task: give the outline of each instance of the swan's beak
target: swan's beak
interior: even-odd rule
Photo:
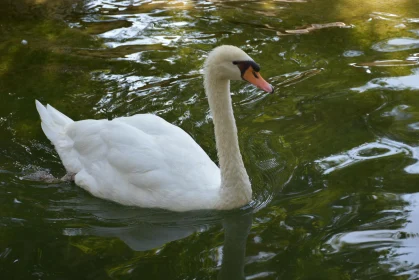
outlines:
[[[249,82],[259,88],[269,93],[273,93],[274,92],[274,88],[268,83],[263,79],[259,72],[255,71],[251,66],[247,68],[247,69],[242,77],[245,80]]]

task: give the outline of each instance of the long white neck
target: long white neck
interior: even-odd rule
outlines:
[[[237,129],[232,107],[232,102],[230,94],[230,84],[229,80],[221,78],[213,69],[207,68],[204,77],[204,84],[213,118],[215,133],[216,144],[218,155],[221,174],[220,204],[217,208],[227,209],[236,208],[244,205],[250,202],[252,194],[251,185],[240,152],[237,133]]]

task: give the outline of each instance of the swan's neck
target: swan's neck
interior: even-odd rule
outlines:
[[[220,191],[221,199],[219,208],[236,208],[244,205],[250,202],[252,193],[250,182],[240,152],[237,133],[237,129],[233,113],[231,96],[230,95],[230,84],[229,80],[223,79],[216,79],[210,72],[205,75],[204,79],[205,88],[208,98],[209,104],[212,114],[214,124],[216,143],[221,174],[221,187]]]

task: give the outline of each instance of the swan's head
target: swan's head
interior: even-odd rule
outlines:
[[[267,92],[271,93],[275,90],[271,85],[264,80],[260,74],[260,68],[258,64],[254,62],[254,60],[242,50],[234,46],[224,45],[216,48],[210,52],[205,62],[205,71],[218,78],[216,79],[240,80],[244,80]]]

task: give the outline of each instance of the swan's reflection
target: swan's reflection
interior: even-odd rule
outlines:
[[[106,226],[101,226],[96,222],[89,222],[90,226],[86,228],[64,228],[64,234],[75,236],[85,235],[118,238],[135,251],[146,251],[159,248],[168,243],[185,238],[195,233],[210,230],[222,223],[224,230],[224,242],[222,252],[219,257],[221,264],[219,268],[218,279],[245,279],[244,272],[246,242],[252,223],[253,209],[251,208],[229,211],[197,211],[181,213],[150,209],[142,209],[125,207],[111,203],[94,203],[88,199],[91,203],[78,204],[76,211],[94,214],[96,221],[106,222]]]
[[[89,226],[86,228],[67,228],[63,231],[65,235],[82,235],[108,237],[118,238],[134,251],[145,251],[158,248],[167,243],[184,238],[196,232],[202,232],[208,230],[211,226],[220,222],[219,215],[206,211],[194,211],[182,213],[155,209],[144,209],[132,207],[126,207],[116,204],[102,201],[99,203],[86,203],[76,206],[78,214],[87,213],[94,216],[94,220],[88,222]],[[97,200],[93,197],[92,200]]]
[[[225,231],[224,236],[225,236],[221,269],[218,275],[218,279],[245,279],[244,272],[244,262],[246,246],[246,242],[252,223],[252,211],[247,213],[237,213],[227,216],[223,219],[223,226]]]

